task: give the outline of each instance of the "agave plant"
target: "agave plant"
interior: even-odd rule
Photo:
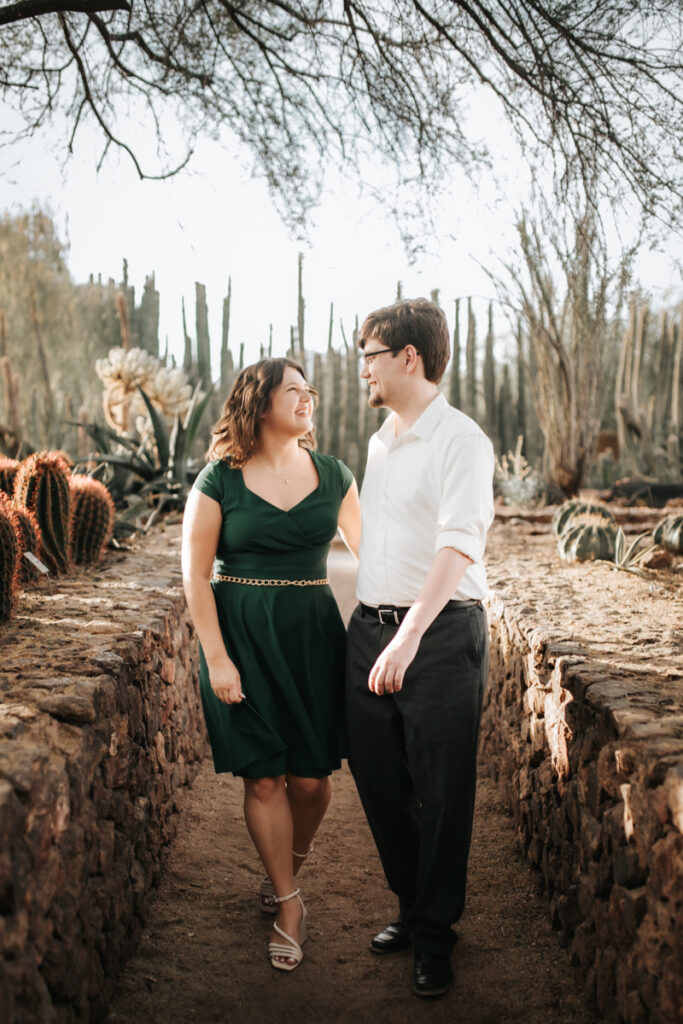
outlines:
[[[192,480],[189,462],[192,445],[213,388],[202,394],[199,387],[195,388],[183,420],[177,414],[170,431],[164,418],[143,388],[138,386],[152,425],[152,435],[138,440],[121,433],[110,427],[93,424],[82,424],[97,446],[97,452],[87,460],[99,463],[90,475],[104,480],[117,506],[123,509],[118,518],[114,533],[122,534],[138,527],[140,516],[146,515],[146,530],[162,512],[172,507],[183,508]]]
[[[647,532],[637,535],[628,546],[623,529],[619,527],[616,532],[613,565],[614,569],[633,573],[647,579],[647,575],[640,565],[643,559],[655,549],[656,545],[651,543],[642,546],[651,535]]]

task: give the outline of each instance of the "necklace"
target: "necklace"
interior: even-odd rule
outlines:
[[[259,457],[255,460],[264,466],[264,468],[273,476],[281,482],[286,485],[290,485],[290,479],[281,477],[268,467],[266,463]]]

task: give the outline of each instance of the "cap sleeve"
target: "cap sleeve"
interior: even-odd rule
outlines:
[[[209,463],[201,470],[194,482],[193,488],[208,496],[220,504],[223,498],[223,487],[224,475],[221,471],[221,460],[217,460]]]
[[[339,471],[341,483],[341,489],[342,497],[345,496],[352,484],[354,479],[353,474],[351,471],[342,461],[337,459],[337,466]]]

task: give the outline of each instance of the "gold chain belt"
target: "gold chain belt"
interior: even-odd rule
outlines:
[[[217,574],[213,574],[212,580],[235,583],[244,585],[255,586],[268,586],[272,587],[283,586],[297,586],[301,587],[329,585],[329,578],[325,578],[310,580],[257,579],[258,578],[246,578]]]

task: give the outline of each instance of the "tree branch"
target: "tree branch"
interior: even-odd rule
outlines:
[[[130,12],[132,4],[127,0],[79,0],[72,0],[66,4],[61,4],[51,0],[18,0],[18,2],[0,8],[0,26],[42,16],[47,14],[72,13],[82,13],[86,14],[124,10]]]

